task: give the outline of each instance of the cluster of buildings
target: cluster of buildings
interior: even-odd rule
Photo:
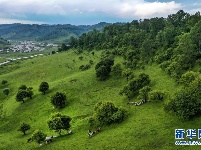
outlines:
[[[7,52],[5,53],[13,52],[28,53],[34,51],[42,51],[47,47],[58,47],[58,45],[56,44],[50,44],[40,43],[36,43],[32,41],[20,41],[15,43],[19,43],[17,44],[12,44],[10,48],[9,47],[6,51],[4,50],[3,52],[3,49],[0,49],[0,53]]]
[[[43,54],[39,54],[37,55],[33,55],[26,57],[10,58],[7,58],[7,60],[1,63],[0,62],[0,66],[6,65],[13,62],[21,60],[24,60],[36,57],[41,56],[43,56]]]
[[[58,47],[58,45],[56,44],[50,44],[40,43],[36,43],[32,41],[14,41],[16,42],[12,42],[16,44],[12,44],[9,48],[5,49],[0,49],[0,53],[9,53],[13,52],[16,53],[14,52],[26,53],[30,53],[34,51],[35,51],[39,52],[45,50],[43,49],[50,47],[48,48],[53,47]],[[6,58],[6,61],[2,62],[0,62],[0,66],[6,65],[13,62],[21,60],[24,60],[40,56],[44,55],[43,54],[40,54],[36,55],[32,55],[24,57],[12,58]]]

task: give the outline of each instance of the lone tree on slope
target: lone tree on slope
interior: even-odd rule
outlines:
[[[9,88],[5,88],[4,90],[3,88],[3,93],[8,96],[10,92],[10,89]]]
[[[57,114],[52,115],[51,119],[47,122],[50,130],[56,130],[54,131],[59,133],[59,135],[61,135],[61,130],[69,130],[70,126],[70,124],[71,118],[69,116],[63,115],[59,113],[55,113]]]
[[[49,90],[49,84],[46,82],[42,82],[39,87],[39,91],[43,93],[45,96],[46,91]]]
[[[65,94],[60,92],[57,92],[56,94],[52,96],[51,101],[52,104],[57,108],[61,108],[65,107],[67,102],[66,99],[67,99]]]
[[[33,94],[34,94],[32,90],[34,88],[30,87],[29,88],[25,88],[27,89],[25,90],[20,89],[17,94],[16,97],[16,101],[19,102],[24,102],[22,103],[26,102],[24,100],[25,98],[29,98],[32,99]]]
[[[32,137],[31,137],[33,141],[35,141],[40,144],[41,142],[45,141],[45,139],[47,135],[41,131],[39,130],[35,130],[32,135]]]
[[[7,80],[2,80],[2,85],[5,85],[9,82]]]
[[[23,123],[19,126],[21,127],[17,130],[23,132],[24,135],[26,135],[26,131],[29,130],[30,130],[30,125],[28,124]]]

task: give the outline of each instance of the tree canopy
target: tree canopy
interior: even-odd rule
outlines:
[[[27,130],[30,130],[30,125],[25,123],[22,123],[19,128],[18,131],[24,132],[22,133],[25,135]]]
[[[39,91],[43,93],[45,96],[46,91],[49,90],[49,84],[46,82],[42,82],[39,87]]]
[[[56,94],[54,94],[51,98],[51,102],[54,106],[54,107],[58,108],[62,108],[66,106],[67,102],[66,94],[61,92],[56,92]]]
[[[44,142],[47,135],[47,134],[44,133],[40,130],[35,130],[32,135],[31,139],[34,141],[35,141],[40,144],[40,143]]]
[[[170,111],[174,112],[177,116],[181,118],[181,119],[188,120],[196,116],[200,115],[201,109],[201,79],[199,78],[190,83],[188,87],[184,87],[178,92],[176,94],[175,98],[171,100],[168,104],[165,105],[165,109],[166,111]]]
[[[119,123],[123,121],[127,116],[127,112],[124,109],[115,107],[115,105],[113,103],[109,102],[100,102],[96,104],[94,109],[95,111],[93,117],[92,116],[89,120],[90,125],[93,126],[98,126],[109,125],[115,123]]]
[[[61,136],[61,131],[64,130],[69,130],[70,126],[70,121],[72,120],[69,116],[60,114],[61,113],[57,113],[57,114],[52,115],[51,119],[48,121],[48,125],[50,130],[55,130],[55,132],[58,132]]]
[[[18,92],[16,96],[16,100],[17,102],[21,102],[24,103],[25,102],[25,98],[29,98],[32,99],[33,94],[34,94],[32,90],[34,88],[31,87],[27,88],[26,85],[22,85],[21,87],[20,85]]]

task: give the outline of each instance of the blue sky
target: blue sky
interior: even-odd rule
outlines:
[[[25,23],[34,24],[32,23],[41,24],[72,24],[76,25],[91,24],[95,24],[99,22],[111,22],[109,23],[118,22],[129,22],[136,19],[138,20],[141,19],[155,17],[166,17],[170,14],[176,13],[177,11],[182,9],[188,13],[193,14],[198,11],[201,11],[201,0],[192,0],[194,1],[186,0],[177,0],[173,1],[165,0],[0,0],[0,24],[11,23]]]

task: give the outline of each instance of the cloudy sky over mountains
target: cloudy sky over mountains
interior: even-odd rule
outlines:
[[[0,23],[34,23],[59,24],[94,24],[100,22],[126,22],[131,21],[135,19],[140,19],[154,17],[166,17],[170,14],[175,13],[181,9],[191,14],[201,10],[201,0],[192,0],[194,1],[186,0],[177,0],[173,1],[165,0],[100,0],[51,0],[0,0]]]

